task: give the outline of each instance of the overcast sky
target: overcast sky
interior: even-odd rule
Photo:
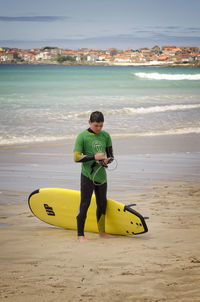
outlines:
[[[143,47],[152,47],[156,45],[196,46],[200,47],[200,0],[122,0],[40,0],[0,0],[0,46],[9,47],[28,48],[50,46],[54,46],[66,48],[75,48],[88,47],[106,49],[111,47],[115,47],[119,49],[135,49]]]

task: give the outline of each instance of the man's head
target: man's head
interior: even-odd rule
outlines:
[[[102,113],[98,111],[96,111],[91,113],[89,122],[91,130],[97,134],[100,132],[103,126],[104,121],[104,117]]]

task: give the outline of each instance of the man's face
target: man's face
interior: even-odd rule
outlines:
[[[93,132],[97,134],[102,130],[103,126],[103,122],[93,122],[89,121],[90,127],[90,128]]]

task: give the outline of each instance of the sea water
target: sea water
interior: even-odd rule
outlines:
[[[113,137],[171,135],[189,133],[200,133],[200,70],[195,68],[180,68],[116,66],[90,66],[12,65],[0,65],[0,145],[5,145],[64,140],[68,141],[74,139],[78,133],[88,127],[88,120],[91,112],[98,110],[103,112],[105,117],[104,129],[110,132]]]

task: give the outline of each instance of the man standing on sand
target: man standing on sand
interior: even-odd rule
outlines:
[[[112,142],[110,136],[107,132],[102,130],[104,121],[104,117],[102,113],[98,111],[96,111],[91,114],[89,122],[90,128],[80,133],[77,137],[74,149],[74,161],[82,163],[81,180],[81,200],[77,219],[78,241],[81,242],[87,241],[84,235],[84,230],[85,222],[93,191],[95,192],[97,207],[97,221],[99,233],[101,237],[111,237],[111,235],[105,233],[105,218],[107,203],[107,181],[105,168],[113,159]]]

